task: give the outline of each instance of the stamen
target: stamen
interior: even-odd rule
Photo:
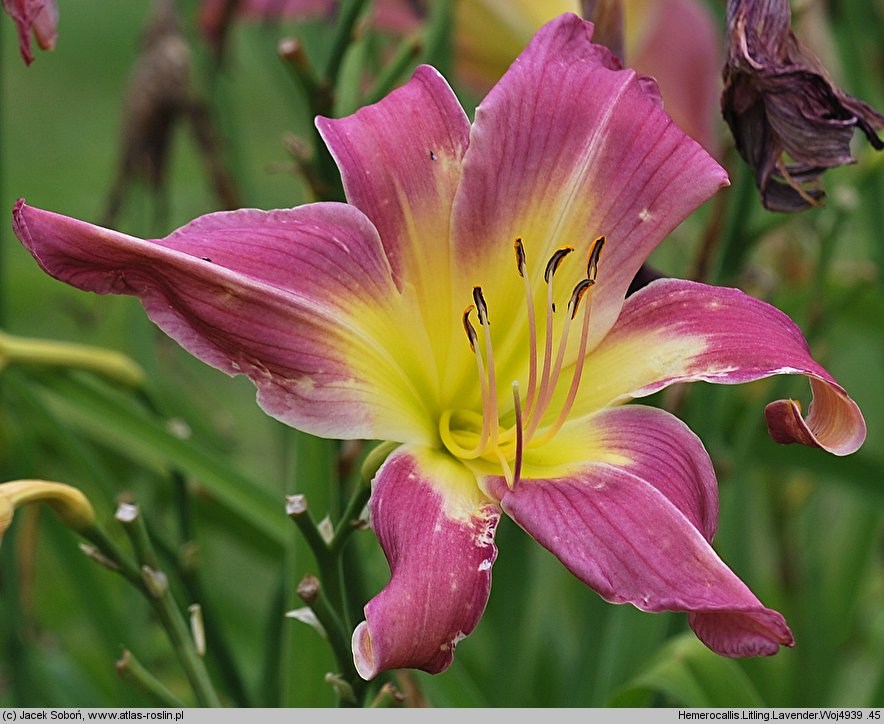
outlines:
[[[475,286],[473,289],[473,297],[479,318],[479,321],[482,326],[489,326],[487,306],[480,286]]]
[[[471,351],[476,352],[477,334],[469,319],[470,314],[474,308],[474,305],[470,305],[463,311],[462,322],[470,344]]]
[[[580,303],[586,293],[595,283],[593,279],[584,279],[575,286],[569,303],[570,317],[573,320],[576,315]]]
[[[576,398],[580,383],[585,362],[592,305],[592,297],[590,296],[585,308],[579,347],[568,395],[554,423],[534,444],[539,445],[548,441],[558,432],[566,420]],[[595,283],[591,280],[583,280],[575,289],[575,294],[571,297],[577,296],[579,288],[583,285],[577,304]],[[577,311],[575,306],[574,315]]]
[[[516,237],[514,244],[514,248],[516,256],[517,269],[520,276],[524,277],[526,272],[527,264],[526,256],[521,237]]]
[[[495,447],[494,451],[501,465],[505,480],[509,489],[513,489],[514,485],[514,480],[513,473],[509,467],[509,463],[504,453],[499,447]]]
[[[552,361],[552,349],[553,317],[555,310],[553,299],[553,276],[564,258],[574,250],[572,246],[565,246],[556,250],[549,259],[544,272],[544,279],[547,284],[547,315],[544,360],[540,383],[536,398],[533,402],[539,408],[548,388],[550,380],[550,372]],[[527,417],[532,420],[539,416],[534,409],[526,406]]]
[[[534,302],[531,282],[527,275],[527,259],[521,237],[517,238],[514,243],[518,270],[520,275],[524,280],[529,339],[529,368],[528,391],[524,409],[526,416],[534,403],[537,383],[537,335]]]
[[[469,318],[474,306],[470,305],[463,311],[462,322],[477,362],[477,372],[480,381],[483,413],[482,418],[482,431],[477,447],[470,449],[464,448],[455,442],[450,430],[451,411],[446,411],[440,418],[440,434],[447,447],[463,459],[475,459],[485,453],[491,433],[491,422],[488,412],[492,399],[494,404],[496,424],[496,396],[493,377],[489,380],[485,369],[483,356],[477,341],[477,333]]]
[[[562,246],[553,253],[546,266],[544,273],[544,281],[550,285],[552,277],[565,257],[574,251],[574,247],[570,246]]]
[[[487,396],[483,395],[483,418],[488,421],[483,423],[483,441],[485,429],[490,426],[490,445],[496,448],[499,434],[499,422],[496,389],[496,377],[487,306],[480,286],[474,286],[473,295],[480,323],[484,327],[487,359]]]
[[[509,488],[513,490],[520,480],[522,466],[523,446],[523,433],[521,407],[520,401],[518,381],[513,381],[512,385],[513,393],[515,421],[515,432],[516,436],[514,466],[512,483]]]
[[[576,399],[585,363],[589,327],[592,305],[592,296],[586,304],[579,347],[568,395],[553,425],[533,444],[538,445],[545,443],[555,435],[565,422]],[[572,301],[575,305],[572,310],[572,317],[576,315],[577,308],[582,298],[595,283],[598,273],[598,266],[602,250],[607,238],[603,235],[595,240],[588,256],[587,269],[587,279],[580,282],[575,289],[572,295]],[[529,432],[533,434],[536,427],[536,420]]]
[[[594,242],[588,256],[587,271],[587,278],[594,283],[597,277],[598,269],[598,265],[602,250],[606,242],[606,237],[602,234]]]

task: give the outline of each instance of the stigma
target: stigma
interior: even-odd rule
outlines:
[[[512,380],[512,408],[504,404],[503,416],[510,424],[502,425],[497,392],[498,382],[494,356],[488,303],[480,284],[472,288],[472,301],[462,313],[462,322],[470,349],[474,356],[481,392],[482,412],[467,410],[446,410],[440,417],[439,430],[443,444],[453,455],[464,460],[483,460],[498,464],[510,489],[517,485],[521,477],[525,450],[543,444],[553,438],[565,423],[577,397],[586,357],[592,304],[592,291],[598,275],[599,262],[606,239],[600,235],[591,245],[586,261],[585,274],[570,292],[557,340],[555,336],[556,295],[555,278],[558,269],[575,250],[570,246],[559,247],[549,257],[543,271],[546,295],[543,348],[538,343],[538,323],[527,255],[521,237],[514,241],[516,269],[524,284],[528,343],[526,380]],[[576,356],[565,396],[557,410],[551,408],[557,389],[566,382],[563,371],[569,336],[580,334]],[[474,314],[479,330],[473,323]]]

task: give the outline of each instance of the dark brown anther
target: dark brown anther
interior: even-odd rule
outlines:
[[[475,286],[473,289],[473,296],[480,324],[484,326],[489,326],[488,312],[486,303],[480,286]]]
[[[598,272],[598,265],[602,250],[606,242],[606,237],[602,235],[595,240],[588,256],[587,269],[587,278],[592,281],[595,282]]]
[[[577,313],[580,304],[585,294],[595,283],[595,281],[591,279],[584,279],[576,285],[572,293],[568,306],[571,320],[572,318],[573,320]]]
[[[464,311],[462,317],[462,323],[468,338],[471,349],[471,351],[475,352],[477,337],[476,331],[469,319],[470,314],[474,308],[474,305],[469,305]]]
[[[570,246],[564,246],[556,250],[551,256],[546,266],[544,273],[544,282],[549,283],[553,275],[565,257],[574,251],[574,248]]]
[[[517,269],[520,276],[524,277],[527,264],[526,256],[521,237],[515,239],[514,245],[515,255],[516,253]]]

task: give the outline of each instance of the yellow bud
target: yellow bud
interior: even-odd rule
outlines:
[[[43,502],[53,510],[62,522],[79,533],[92,526],[95,521],[95,513],[91,504],[83,493],[78,489],[62,483],[38,480],[18,480],[0,484],[0,538],[11,523],[14,512],[20,506],[34,502]]]

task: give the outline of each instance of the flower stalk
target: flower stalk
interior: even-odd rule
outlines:
[[[182,708],[186,706],[181,700],[145,668],[132,652],[126,649],[121,657],[116,663],[116,669],[121,678],[132,683],[164,707]]]
[[[115,517],[123,526],[129,538],[144,577],[139,588],[147,597],[165,628],[194,691],[198,704],[202,707],[218,707],[222,705],[210,679],[203,660],[197,651],[188,625],[174,600],[164,577],[159,570],[158,561],[143,518],[137,506],[128,504],[120,504]]]

